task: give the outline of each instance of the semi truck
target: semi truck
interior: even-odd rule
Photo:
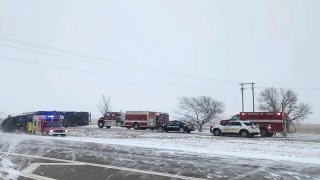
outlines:
[[[161,126],[169,122],[169,115],[166,113],[147,111],[126,111],[126,113],[116,112],[110,112],[106,113],[106,115],[98,119],[98,125],[99,129],[104,127],[109,128],[112,126],[118,126],[125,127],[129,129],[131,128],[136,129],[156,129]]]
[[[286,124],[287,117],[286,113],[280,112],[240,112],[232,117],[231,119],[225,120],[221,120],[219,125],[223,125],[231,121],[241,120],[242,121],[252,121],[258,124],[259,125],[260,133],[261,136],[270,137],[276,134],[276,133],[280,133],[285,137],[287,136],[286,129],[287,131]]]

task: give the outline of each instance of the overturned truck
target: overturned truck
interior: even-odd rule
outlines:
[[[32,133],[38,133],[50,134],[50,129],[54,127],[65,127],[84,126],[89,124],[91,120],[90,113],[86,112],[60,111],[37,111],[35,112],[23,113],[19,115],[10,116],[2,121],[2,129],[7,132],[11,132],[19,130],[19,131],[23,131],[27,132],[32,130]],[[48,130],[48,133],[47,133],[46,127],[51,126]],[[62,130],[59,131],[63,132]],[[32,128],[29,127],[32,126]],[[59,128],[57,129],[63,129]]]
[[[64,116],[63,126],[68,127],[85,126],[89,125],[89,124],[91,120],[91,114],[88,112],[82,112],[66,111],[68,112],[63,112]]]

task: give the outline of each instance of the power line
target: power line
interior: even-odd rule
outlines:
[[[13,61],[21,63],[26,63],[35,65],[42,66],[59,69],[67,70],[85,73],[97,75],[100,75],[110,77],[124,79],[129,79],[131,80],[142,81],[157,84],[171,85],[174,86],[181,86],[193,88],[210,89],[214,89],[212,88],[204,87],[200,87],[196,86],[186,85],[171,83],[166,82],[149,80],[136,78],[124,76],[119,76],[112,74],[98,72],[90,71],[79,69],[61,66],[52,65],[48,64],[34,62],[20,59],[13,58],[3,57],[0,56],[1,61]],[[219,89],[215,89],[214,90],[221,91],[225,91],[227,90]]]
[[[73,58],[66,56],[44,52],[33,50],[28,49],[20,47],[5,44],[1,44],[0,42],[0,45],[14,48],[22,50],[29,51],[34,53],[38,53],[40,54],[54,56],[67,59],[74,61],[79,61],[87,63],[91,63],[92,64],[104,66],[116,68],[125,69],[135,71],[147,73],[150,73],[155,74],[154,72],[150,72],[136,69],[130,69],[124,68],[120,66],[109,65],[101,63],[94,62],[81,59],[75,58]],[[161,73],[156,73],[159,75],[161,75],[170,76],[162,73]],[[171,75],[170,77],[172,77]]]
[[[185,76],[184,77],[200,79],[204,79],[212,81],[219,81],[225,83],[236,83],[236,82],[228,80],[224,80],[205,77],[188,74],[169,71],[167,71],[150,67],[147,67],[139,65],[132,64],[120,61],[117,61],[99,57],[94,56],[81,53],[78,52],[65,50],[52,47],[44,45],[37,44],[20,40],[4,36],[0,36],[1,41],[8,41],[14,43],[25,45],[29,46],[48,50],[71,55],[80,57],[88,59],[93,59],[102,62],[104,62],[116,64],[123,66],[131,67],[141,69],[150,73],[154,73],[156,72],[159,74],[166,74],[167,76],[172,75],[170,76],[175,75],[181,77]],[[25,50],[27,49],[19,48]],[[8,46],[10,45],[6,45],[4,46]],[[20,47],[16,47],[14,48],[18,48]],[[49,54],[47,55],[51,55],[53,54]]]

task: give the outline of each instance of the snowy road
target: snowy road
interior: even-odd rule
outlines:
[[[200,179],[320,179],[320,144],[316,143],[287,141],[278,139],[274,140],[257,138],[251,139],[244,139],[236,137],[215,137],[202,134],[158,133],[154,131],[139,131],[119,129],[75,128],[69,130],[69,137],[49,137],[19,134],[12,134],[0,133],[0,176],[4,179],[40,179],[92,179]]]

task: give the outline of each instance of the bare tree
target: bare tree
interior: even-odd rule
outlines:
[[[293,91],[289,89],[282,89],[282,88],[278,91],[275,87],[270,87],[261,92],[259,98],[258,97],[259,105],[259,110],[263,111],[274,112],[282,112],[286,113],[288,117],[287,122],[287,132],[289,132],[289,129],[291,125],[299,124],[302,121],[308,118],[312,113],[312,107],[310,104],[306,103],[298,102],[298,95]]]
[[[212,97],[205,96],[201,96],[199,97],[182,97],[178,99],[179,101],[179,109],[182,110],[185,118],[185,121],[189,123],[194,125],[199,131],[200,132],[202,132],[202,129],[203,125],[211,121],[215,118],[217,118],[218,115],[223,113],[224,104],[221,102],[211,98]]]
[[[109,112],[111,109],[111,105],[110,101],[111,102],[109,97],[106,98],[104,95],[102,95],[101,100],[98,105],[99,109],[99,111],[104,115],[102,116],[106,116],[107,112]]]

